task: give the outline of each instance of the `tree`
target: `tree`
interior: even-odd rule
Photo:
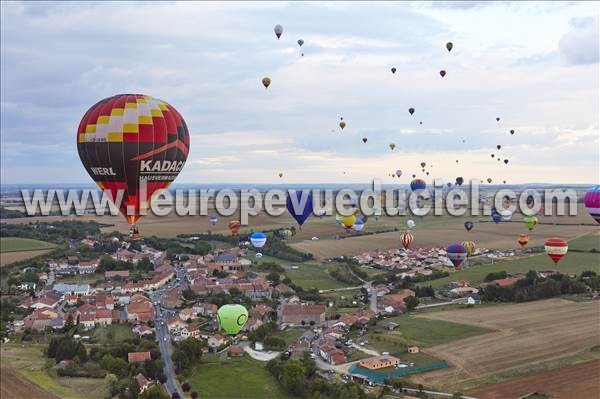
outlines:
[[[188,382],[184,382],[182,385],[182,388],[183,392],[189,392],[191,390],[191,386]]]
[[[411,296],[404,298],[404,302],[408,311],[412,311],[413,310],[418,306],[419,302],[418,298],[415,298],[417,297],[411,295]]]
[[[169,399],[169,395],[164,392],[162,388],[158,385],[152,385],[143,392],[139,397],[141,399]]]
[[[275,272],[272,272],[267,275],[267,280],[271,282],[273,285],[277,285],[280,281],[280,276],[279,274]]]
[[[202,342],[192,337],[180,342],[176,347],[172,356],[173,361],[181,370],[185,370],[191,367],[199,362],[202,356],[202,350],[203,346]]]
[[[198,392],[194,391],[191,394],[191,399],[198,399],[199,395]]]
[[[298,396],[302,396],[304,392],[305,380],[305,371],[301,361],[297,360],[289,360],[283,365],[282,379],[282,383],[285,388],[290,392]]]

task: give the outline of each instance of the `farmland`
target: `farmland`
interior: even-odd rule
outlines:
[[[600,321],[600,302],[575,302],[558,299],[550,299],[526,303],[481,307],[425,313],[418,317],[473,325],[491,329],[496,331],[427,348],[427,353],[446,360],[453,366],[449,369],[432,372],[415,377],[417,382],[447,389],[458,386],[470,386],[464,382],[483,378],[497,373],[532,364],[563,358],[589,349],[597,345],[600,340],[600,332],[598,328]]]
[[[327,266],[323,265],[307,263],[297,264],[297,269],[291,269],[286,270],[285,275],[291,279],[293,283],[302,287],[305,289],[315,288],[320,289],[331,289],[345,287],[345,284],[338,281],[329,275]]]
[[[32,239],[12,237],[0,237],[0,267],[11,263],[28,259],[48,253],[51,249],[55,247],[54,244]]]

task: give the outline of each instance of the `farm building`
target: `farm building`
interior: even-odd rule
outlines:
[[[382,356],[376,356],[360,360],[358,363],[359,366],[372,370],[394,366],[400,363],[400,359],[393,356],[386,355]]]

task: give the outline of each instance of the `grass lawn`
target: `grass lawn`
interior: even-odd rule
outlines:
[[[284,339],[287,345],[291,344],[293,342],[299,338],[303,333],[307,331],[306,329],[294,328],[289,328],[287,329],[282,331],[278,331],[270,335],[275,336]]]
[[[22,345],[3,344],[1,351],[1,359],[2,367],[9,367],[16,370],[29,380],[44,389],[62,398],[71,399],[75,399],[84,397],[88,399],[104,399],[108,394],[108,388],[103,379],[59,377],[55,375],[55,371],[51,368],[52,364],[44,356],[42,351],[45,345]]]
[[[253,360],[245,355],[241,358],[233,358],[221,361],[216,356],[205,356],[188,381],[192,387],[192,391],[198,391],[203,397],[210,398],[226,399],[234,398],[238,399],[247,398],[291,398],[292,396],[284,391],[277,381],[265,368],[266,363]]]
[[[10,237],[0,237],[0,252],[8,252],[31,251],[38,250],[51,249],[55,247],[54,244],[38,240],[26,238]]]
[[[600,233],[596,234],[593,233],[579,238],[575,239],[569,241],[569,250],[573,250],[590,251],[594,249],[600,253]]]
[[[124,324],[112,324],[105,327],[99,327],[95,329],[93,333],[92,338],[96,343],[104,345],[117,344],[121,343],[128,339],[132,339],[136,337],[135,336],[131,329],[131,326]]]
[[[369,346],[381,352],[386,351],[392,353],[404,352],[405,346],[412,345],[423,347],[431,346],[490,332],[489,329],[473,326],[437,320],[427,319],[406,315],[388,318],[377,323],[381,329],[388,322],[392,321],[400,325],[393,331],[386,330],[381,332],[370,332],[359,340],[369,340]],[[403,354],[403,359],[409,354]]]
[[[495,263],[492,265],[485,265],[469,268],[453,273],[447,277],[435,280],[424,282],[419,285],[426,286],[431,285],[436,289],[451,282],[456,280],[463,279],[470,281],[471,285],[477,285],[482,282],[487,274],[492,272],[505,271],[512,274],[517,273],[525,273],[530,270],[558,270],[566,274],[578,274],[587,270],[593,270],[600,274],[600,253],[582,252],[569,252],[556,266],[546,254],[541,254],[513,260]]]
[[[326,289],[340,288],[350,286],[338,281],[329,275],[327,266],[318,264],[303,263],[305,264],[297,264],[298,269],[292,269],[286,270],[285,275],[291,279],[293,283],[305,289],[316,288],[321,290]]]

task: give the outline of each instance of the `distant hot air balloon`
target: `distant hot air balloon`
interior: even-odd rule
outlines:
[[[467,250],[467,257],[468,257],[472,256],[475,251],[476,247],[475,243],[472,241],[467,241],[469,240],[465,241],[464,241],[461,243],[463,247]]]
[[[283,177],[283,173],[281,172],[279,172],[278,175],[281,179]]]
[[[413,115],[415,111],[415,109],[413,108],[409,108],[408,112],[409,112],[410,115]]]
[[[420,165],[422,168],[425,168],[426,164],[425,162],[421,162]]]
[[[442,70],[438,73],[442,76],[440,77],[445,77],[446,73],[446,71],[444,70]]]
[[[359,232],[363,229],[365,224],[363,220],[359,219],[358,218],[352,227],[352,229],[356,231],[357,232]]]
[[[217,223],[218,219],[216,215],[211,215],[209,219],[211,224],[214,226]]]
[[[119,94],[102,100],[91,107],[82,118],[77,131],[77,147],[80,159],[89,175],[113,202],[122,195],[118,209],[130,225],[130,236],[137,239],[139,233],[135,223],[144,215],[152,200],[174,181],[184,166],[189,152],[190,140],[187,126],[182,116],[174,107],[162,100],[141,94]]]
[[[500,216],[501,215],[503,221],[507,222],[511,220],[513,213],[509,210],[504,210],[500,212]]]
[[[517,240],[518,244],[522,247],[526,246],[528,244],[529,240],[529,236],[526,234],[520,234]]]
[[[291,239],[293,235],[293,232],[289,229],[284,229],[286,230],[281,230],[279,231],[279,235],[283,238],[287,240]]]
[[[459,160],[454,161],[457,163],[459,163]]]
[[[266,90],[267,87],[268,88],[271,83],[271,79],[269,77],[265,77],[262,79],[262,83]]]
[[[426,183],[424,180],[420,179],[413,179],[410,184],[411,191],[422,190],[426,188]]]
[[[389,146],[389,148],[393,151],[395,149],[396,145],[394,143],[390,143]]]
[[[301,227],[313,211],[313,200],[312,191],[304,192],[301,190],[296,190],[290,193],[289,191],[286,202],[286,206],[288,211]]]
[[[506,180],[503,180],[503,184],[506,184]]]
[[[487,178],[487,182],[490,183],[492,183],[492,179],[491,178]]]
[[[409,229],[412,229],[416,227],[416,223],[411,219],[407,220],[406,224]]]
[[[452,42],[448,42],[446,45],[446,47],[449,52],[451,51],[453,47],[453,43]]]
[[[231,221],[228,223],[228,227],[230,230],[232,235],[234,236],[239,234],[239,230],[241,226],[241,225],[240,221],[233,220],[235,221]]]
[[[304,40],[303,39],[299,39],[298,41],[297,39],[297,42],[300,47],[304,44]]]
[[[413,179],[416,178],[416,174],[412,174],[412,177]]]
[[[391,70],[392,73],[395,74],[397,69],[394,67],[392,67]]]
[[[537,217],[533,216],[526,216],[523,220],[524,223],[531,232],[535,227],[537,225],[538,221]]]
[[[493,211],[495,212],[492,212],[492,220],[497,224],[502,220],[502,216],[497,211]]]
[[[499,122],[500,120],[500,118],[498,117],[496,117],[496,121]]]
[[[514,135],[515,131],[511,129],[510,132],[511,135]]]
[[[447,248],[446,253],[447,251],[447,256],[452,263],[455,267],[459,267],[463,263],[467,256],[467,250],[462,244],[458,243],[453,243]]]
[[[466,221],[464,224],[464,226],[467,231],[471,231],[474,226],[474,223],[470,221]]]
[[[414,238],[414,237],[410,232],[406,231],[400,235],[400,241],[405,250],[409,248],[410,244],[413,242]]]
[[[279,24],[274,27],[275,36],[276,35],[279,40],[283,32],[283,27]]]
[[[561,238],[553,237],[546,240],[545,245],[545,251],[547,254],[553,261],[556,264],[565,256],[568,250],[568,242]]]
[[[460,186],[462,185],[464,181],[463,177],[460,177],[460,176],[456,178],[455,183],[456,185]]]
[[[264,233],[260,232],[255,232],[250,235],[250,241],[252,245],[256,248],[259,253],[260,249],[265,245],[267,241],[267,237]]]
[[[339,127],[343,130],[346,126],[346,122],[342,120],[342,121],[339,122]]]
[[[586,193],[584,199],[584,204],[588,213],[596,220],[596,222],[600,224],[600,185],[597,185],[590,188]]]
[[[491,157],[494,158],[496,156],[493,154],[491,154]]]
[[[508,159],[504,159],[504,163],[507,164],[509,163],[509,160]]]
[[[421,125],[424,123],[421,121],[418,123]]]
[[[239,333],[246,323],[248,319],[248,311],[243,305],[237,304],[228,304],[220,307],[217,312],[217,320],[221,328],[228,334],[234,335]]]
[[[344,216],[341,221],[342,225],[347,229],[351,229],[353,225],[354,225],[356,221],[356,217],[353,215],[347,215],[349,216]]]
[[[362,139],[363,143],[367,143],[368,139],[369,138],[365,137]]]
[[[401,177],[402,173],[402,171],[400,170],[396,170],[395,174],[396,174],[397,177]]]
[[[499,151],[501,149],[501,145],[498,145],[496,146]]]

